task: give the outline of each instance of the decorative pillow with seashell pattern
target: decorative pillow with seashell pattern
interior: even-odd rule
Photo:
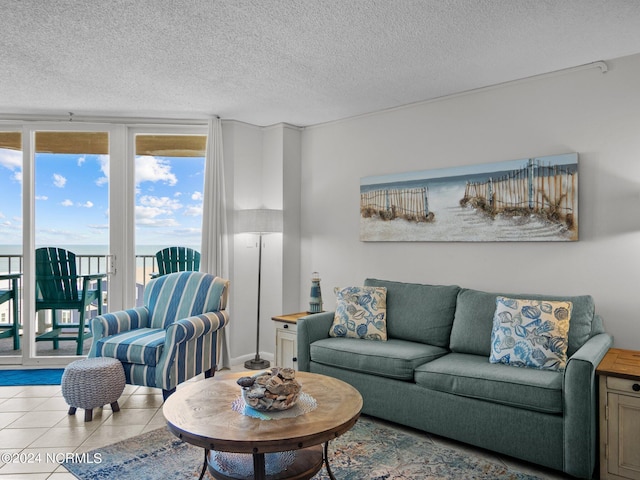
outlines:
[[[566,301],[553,301],[517,299],[498,296],[496,300],[496,308],[493,320],[490,363],[502,363],[514,366],[561,371],[565,369],[567,358],[568,335],[570,319],[573,306],[572,302]]]
[[[386,297],[387,291],[386,287],[364,287],[355,287],[335,288],[336,300],[336,308],[334,316],[334,320],[329,332],[330,337],[347,337],[383,341],[387,341],[386,320]]]

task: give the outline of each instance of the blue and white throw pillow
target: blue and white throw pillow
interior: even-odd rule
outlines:
[[[508,298],[498,296],[496,300],[496,307],[493,322],[490,363],[502,363],[514,366],[563,371],[567,361],[568,332],[573,304],[568,301],[546,301]]]
[[[383,341],[387,341],[386,322],[386,297],[387,289],[383,287],[374,287],[364,286],[358,287],[335,288],[336,300],[336,307],[333,323],[329,332],[330,337],[348,337]]]

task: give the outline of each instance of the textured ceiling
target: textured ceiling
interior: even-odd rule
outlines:
[[[191,118],[214,114],[258,125],[285,122],[302,126],[330,121],[584,64],[640,53],[640,0],[124,0],[0,0],[0,114],[59,114]]]

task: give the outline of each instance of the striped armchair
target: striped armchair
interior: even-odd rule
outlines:
[[[159,277],[148,282],[144,291],[144,306],[122,311],[104,314],[92,319],[90,325],[94,340],[88,357],[114,357],[122,362],[128,384],[161,388],[165,399],[174,392],[177,385],[203,372],[207,378],[213,376],[216,365],[216,355],[217,331],[225,326],[229,319],[225,309],[228,296],[228,281],[207,273],[197,272],[178,272]]]

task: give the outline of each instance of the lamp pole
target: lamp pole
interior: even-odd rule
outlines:
[[[254,359],[246,361],[244,365],[246,369],[251,369],[256,370],[270,367],[269,361],[260,358],[259,351],[260,327],[260,314],[261,292],[261,268],[262,246],[262,235],[260,232],[259,237],[259,256],[258,260],[259,266],[258,272],[257,293],[257,320],[256,343],[256,353]]]
[[[246,361],[244,365],[246,369],[252,369],[256,370],[270,367],[270,362],[260,358],[259,348],[260,330],[261,277],[262,257],[262,239],[263,235],[271,233],[283,233],[283,210],[263,209],[252,209],[240,210],[236,212],[236,233],[250,233],[258,235],[259,243],[257,302],[257,312],[256,351],[254,359]]]

